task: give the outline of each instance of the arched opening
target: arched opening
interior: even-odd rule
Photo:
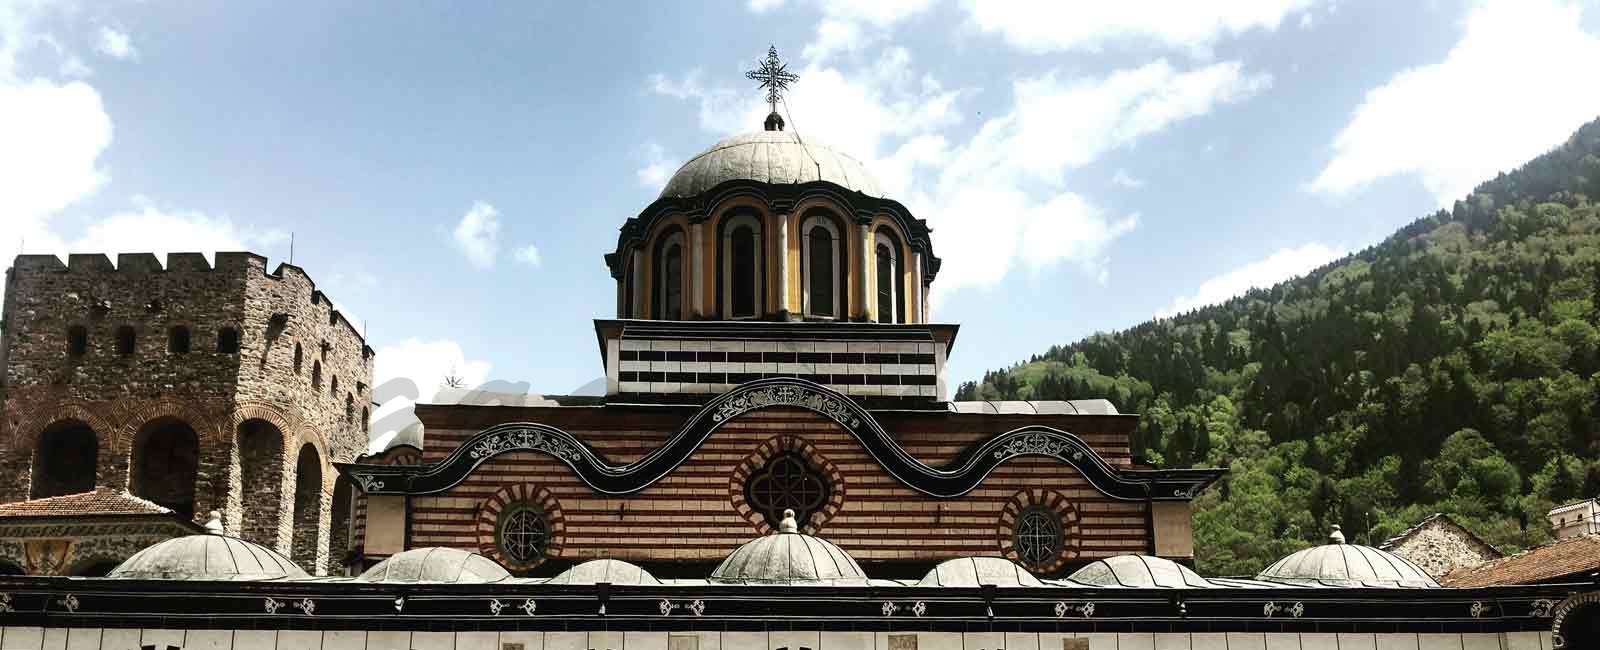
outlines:
[[[230,327],[223,327],[218,331],[217,338],[217,352],[227,354],[235,354],[239,352],[240,346],[240,335],[237,329]]]
[[[900,285],[902,274],[902,264],[899,243],[891,233],[884,229],[879,229],[875,234],[875,257],[877,313],[877,322],[894,323],[905,323],[905,308]]]
[[[361,410],[361,423],[363,431],[370,434],[370,413],[368,407],[364,406]]]
[[[331,378],[330,385],[330,395],[336,398],[339,391],[339,380],[336,374]]]
[[[1576,603],[1558,615],[1558,620],[1553,631],[1555,636],[1555,647],[1560,649],[1593,648],[1596,640],[1600,640],[1600,599],[1595,592],[1574,597]]]
[[[764,282],[762,252],[761,224],[755,215],[741,214],[725,220],[722,225],[721,249],[720,254],[722,269],[722,311],[724,318],[733,319],[756,318],[762,315]]]
[[[656,318],[664,320],[683,320],[684,272],[684,238],[681,231],[675,231],[659,239],[656,251],[655,286],[653,306]]]
[[[22,566],[9,560],[0,559],[0,575],[25,575],[26,571]]]
[[[297,377],[303,370],[303,346],[298,342],[296,342],[293,351],[293,370]]]
[[[320,390],[322,383],[322,373],[320,361],[314,361],[312,367],[311,380],[313,388]]]
[[[121,564],[121,560],[97,558],[83,561],[68,570],[67,575],[82,577],[105,577],[114,569]]]
[[[316,573],[319,534],[322,528],[320,519],[322,498],[322,468],[319,454],[313,445],[305,444],[300,449],[296,463],[291,558],[309,573]]]
[[[174,354],[187,354],[191,348],[191,339],[190,330],[184,326],[176,326],[169,329],[168,348],[168,352]]]
[[[172,510],[192,520],[195,510],[195,485],[198,472],[198,436],[189,424],[174,418],[161,418],[145,424],[137,434],[134,447],[131,492]]]
[[[352,393],[347,393],[345,403],[345,417],[346,425],[353,425],[355,412],[354,407],[354,397]]]
[[[125,325],[118,328],[116,334],[116,350],[119,355],[126,356],[134,354],[136,347],[136,330],[131,326]]]
[[[76,421],[62,421],[48,426],[41,435],[35,450],[32,472],[31,498],[40,498],[93,491],[96,485],[96,473],[98,442],[96,433],[86,424]]]
[[[808,317],[823,318],[837,318],[842,315],[841,246],[840,228],[834,219],[820,214],[808,215],[801,225],[802,251],[803,314]]]
[[[240,538],[276,549],[281,533],[281,512],[283,477],[284,436],[276,426],[264,420],[250,419],[238,425],[236,442],[242,517],[240,525]]]
[[[335,566],[348,566],[349,551],[353,543],[352,513],[354,508],[354,491],[348,479],[342,475],[337,475],[335,479],[331,508],[331,514],[329,550],[330,570]]]
[[[68,328],[67,337],[67,352],[70,357],[75,359],[81,357],[87,353],[87,328],[81,325],[75,325]]]

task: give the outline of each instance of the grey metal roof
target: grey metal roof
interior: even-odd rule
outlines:
[[[825,181],[875,197],[884,197],[879,185],[859,161],[824,144],[803,138],[793,131],[759,131],[736,136],[720,141],[689,160],[668,181],[660,194],[660,198],[696,196],[726,181],[740,179],[775,184],[797,184],[814,181]]]
[[[1107,399],[1088,399],[1086,400],[990,400],[949,402],[950,410],[959,413],[1048,415],[1116,415],[1120,414],[1114,405]]]
[[[509,573],[496,562],[479,554],[459,549],[442,547],[425,547],[403,551],[380,562],[363,573],[357,580],[368,582],[397,583],[425,582],[462,584],[496,582],[510,577]]]
[[[1297,551],[1271,565],[1255,577],[1259,580],[1306,586],[1369,587],[1395,588],[1438,588],[1438,583],[1419,567],[1401,557],[1385,551],[1363,545],[1332,543]]]
[[[858,564],[840,548],[824,539],[797,533],[774,533],[743,544],[719,564],[710,577],[710,582],[724,584],[770,584],[774,585],[839,584],[867,585],[869,581]]]
[[[1170,560],[1153,556],[1131,555],[1120,555],[1094,561],[1068,576],[1068,581],[1100,587],[1169,588],[1209,588],[1213,585],[1193,571]]]
[[[546,584],[593,584],[606,583],[618,585],[657,585],[662,583],[646,570],[629,562],[612,559],[598,559],[579,564],[548,580]]]
[[[397,432],[384,447],[384,452],[402,445],[410,446],[420,450],[424,449],[425,431],[424,425],[420,422],[414,422]]]
[[[213,534],[197,534],[165,540],[137,552],[107,574],[107,578],[179,580],[241,580],[252,581],[309,578],[307,574],[290,559],[269,548],[233,537]]]
[[[945,561],[932,568],[915,586],[958,587],[974,587],[982,585],[993,585],[1001,587],[1042,587],[1043,583],[1021,566],[1007,559],[998,557],[964,557]]]

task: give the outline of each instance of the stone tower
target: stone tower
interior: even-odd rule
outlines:
[[[151,254],[121,254],[115,267],[105,255],[71,255],[65,266],[54,256],[19,255],[6,278],[0,363],[4,363],[4,420],[0,424],[0,504],[92,493],[132,494],[191,521],[205,520],[207,511],[220,511],[226,532],[282,551],[310,571],[321,573],[346,553],[350,515],[348,488],[337,482],[332,463],[352,460],[366,449],[373,354],[360,333],[298,267],[285,264],[268,274],[266,258],[248,253],[217,253],[214,268],[200,253],[169,254],[165,267]]]

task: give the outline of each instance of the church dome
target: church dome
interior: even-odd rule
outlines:
[[[662,583],[643,568],[628,562],[614,559],[599,559],[585,562],[572,567],[546,582],[545,584],[590,584],[607,583],[617,585],[657,585]]]
[[[798,184],[816,181],[825,181],[880,199],[883,195],[877,182],[860,161],[821,143],[804,139],[793,131],[769,130],[743,134],[720,141],[689,160],[670,178],[660,194],[661,198],[680,198],[698,195],[724,182],[732,180],[749,180],[772,184]]]
[[[998,557],[967,557],[948,560],[940,563],[931,570],[918,582],[916,586],[953,587],[975,587],[983,585],[993,585],[1001,587],[1043,587],[1043,583],[1021,566],[1007,559]]]
[[[1343,535],[1336,525],[1329,537],[1330,543],[1295,552],[1268,567],[1255,577],[1259,580],[1306,586],[1405,588],[1437,588],[1441,586],[1423,570],[1406,559],[1379,549],[1361,545],[1344,543]]]
[[[496,562],[479,554],[459,549],[440,547],[427,547],[408,550],[394,555],[380,562],[361,574],[357,579],[364,582],[405,583],[421,582],[461,584],[494,582],[511,577],[509,573]]]
[[[1137,555],[1121,555],[1106,558],[1090,563],[1069,576],[1068,580],[1079,584],[1102,587],[1167,588],[1204,588],[1212,586],[1206,580],[1190,569],[1165,558]]]
[[[867,584],[867,578],[857,563],[839,547],[823,539],[799,533],[793,510],[786,510],[778,532],[745,543],[728,556],[710,575],[712,583],[739,584],[814,585],[821,584]]]
[[[108,573],[107,578],[130,579],[252,581],[309,578],[307,574],[290,559],[269,548],[236,538],[218,534],[197,534],[162,541],[137,552]]]

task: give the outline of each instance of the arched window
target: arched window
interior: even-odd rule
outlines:
[[[116,350],[119,355],[126,356],[134,354],[136,347],[136,332],[134,328],[127,325],[118,327],[116,334],[117,344]]]
[[[295,467],[293,525],[291,548],[291,558],[310,574],[318,574],[317,559],[319,547],[319,535],[323,528],[321,521],[322,505],[322,468],[320,456],[314,446],[308,443],[302,446],[299,451]]]
[[[74,358],[82,357],[87,352],[87,339],[88,333],[86,327],[79,325],[75,325],[68,328],[67,339],[67,350],[69,357]]]
[[[322,385],[322,373],[320,361],[313,361],[311,378],[313,389],[320,389]]]
[[[140,429],[136,438],[133,458],[132,493],[175,511],[186,518],[192,518],[195,510],[195,485],[198,474],[198,435],[186,422],[169,418],[150,421]]]
[[[347,393],[345,404],[345,417],[347,425],[349,424],[353,424],[355,411],[354,408],[354,399],[353,394]]]
[[[364,432],[370,433],[370,415],[369,408],[364,406],[361,411],[361,417],[362,427]]]
[[[665,320],[683,320],[684,270],[684,238],[682,232],[678,231],[661,237],[657,245],[655,257],[654,280],[655,289],[653,302],[655,318]]]
[[[336,398],[339,391],[339,382],[338,378],[335,374],[331,379],[330,384],[330,395]]]
[[[838,226],[832,219],[821,215],[813,215],[806,218],[801,225],[802,251],[803,312],[806,317],[837,318],[843,313],[840,305],[842,295],[840,278],[841,264],[840,256],[841,240]]]
[[[294,347],[293,356],[293,365],[294,373],[298,376],[303,367],[303,350],[302,345],[298,342],[296,342]]]
[[[249,506],[242,509],[239,537],[249,541],[273,547],[277,547],[282,529],[280,519],[284,477],[284,435],[275,425],[260,419],[251,419],[239,424],[236,429],[234,460],[239,468],[241,493],[252,497]]]
[[[168,352],[174,354],[187,354],[191,348],[191,338],[190,331],[186,326],[173,326],[169,331]]]
[[[224,327],[218,330],[217,339],[217,353],[234,354],[239,352],[240,344],[239,331],[232,327]]]
[[[754,215],[742,214],[723,221],[720,253],[722,269],[722,312],[725,318],[733,319],[754,318],[762,316],[764,283],[762,251],[761,222]]]
[[[64,421],[49,426],[41,435],[36,447],[32,470],[31,499],[93,491],[95,487],[98,446],[97,434],[82,422]]]
[[[905,311],[900,289],[902,270],[898,243],[892,235],[881,228],[875,234],[877,321],[887,323],[905,323]]]

